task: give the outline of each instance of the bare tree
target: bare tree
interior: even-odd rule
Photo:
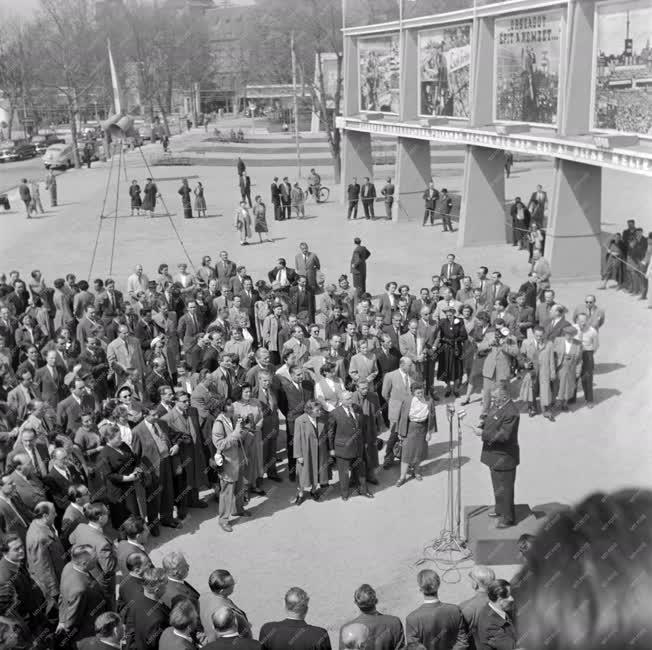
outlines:
[[[80,166],[78,151],[78,122],[81,105],[89,100],[95,86],[101,84],[106,65],[106,59],[103,40],[96,27],[94,20],[94,6],[87,0],[41,0],[42,12],[37,21],[40,32],[40,39],[35,45],[39,52],[41,62],[35,74],[44,88],[53,88],[64,97],[68,108],[73,158],[76,167]]]

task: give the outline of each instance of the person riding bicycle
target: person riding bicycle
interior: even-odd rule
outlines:
[[[308,177],[309,185],[309,193],[317,199],[319,195],[319,191],[321,184],[321,179],[319,175],[314,168],[311,168],[309,178]]]

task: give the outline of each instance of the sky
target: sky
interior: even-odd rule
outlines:
[[[16,15],[25,17],[29,17],[39,7],[39,0],[0,0],[0,17],[4,17],[8,15]]]

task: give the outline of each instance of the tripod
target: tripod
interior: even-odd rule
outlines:
[[[450,561],[457,562],[471,557],[471,552],[466,546],[466,541],[462,535],[461,528],[461,460],[462,435],[461,422],[467,412],[462,410],[456,411],[454,403],[449,403],[447,407],[447,416],[449,424],[449,446],[447,476],[447,499],[446,516],[442,530],[438,538],[432,541],[426,548],[430,553],[437,555],[448,554],[459,554],[458,559]],[[454,420],[457,420],[457,455],[454,449]]]

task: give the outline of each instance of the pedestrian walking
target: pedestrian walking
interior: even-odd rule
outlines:
[[[90,169],[92,160],[93,150],[93,146],[88,142],[84,145],[83,154],[83,163],[86,164],[88,169]]]
[[[167,134],[165,134],[161,140],[163,148],[164,153],[168,153],[169,143],[169,138]]]
[[[251,192],[251,182],[250,178],[247,174],[243,172],[239,177],[239,183],[242,201],[247,201],[250,207],[252,207]]]
[[[136,210],[138,216],[140,216],[140,210],[142,206],[141,189],[137,181],[138,180],[132,180],[132,184],[129,188],[129,193],[131,200],[131,216],[135,215],[134,214],[134,210]]]
[[[192,210],[191,196],[192,192],[188,184],[188,181],[185,177],[182,181],[182,185],[177,194],[181,195],[182,202],[182,206],[185,219],[193,219]]]
[[[302,219],[305,217],[305,195],[303,191],[298,182],[296,182],[292,188],[291,193],[291,209],[295,209],[297,214],[297,218]]]
[[[239,177],[241,177],[245,174],[246,170],[246,166],[244,162],[241,157],[238,157],[237,162],[237,172]]]
[[[206,217],[206,203],[204,193],[204,189],[202,183],[198,182],[197,186],[194,190],[195,200],[195,209],[197,212],[199,218],[201,218],[203,212],[203,216]]]
[[[31,218],[32,206],[32,200],[31,193],[29,188],[27,179],[22,179],[19,188],[19,195],[21,199],[25,205],[27,217],[28,219]]]
[[[251,236],[251,217],[245,201],[241,201],[238,209],[236,210],[234,226],[240,233],[241,245],[248,245],[248,240]]]
[[[39,182],[32,180],[30,188],[32,203],[32,210],[36,215],[37,209],[42,214],[44,214],[44,210],[40,199]]]
[[[261,243],[263,242],[262,233],[269,233],[266,218],[266,207],[262,200],[262,196],[258,195],[255,198],[255,204],[253,208],[254,220],[254,231],[259,234],[259,238]],[[271,243],[271,239],[267,238],[267,241]]]
[[[54,170],[50,169],[46,178],[45,183],[45,189],[49,190],[50,196],[50,201],[51,207],[57,207],[57,184],[56,177],[54,173]]]
[[[156,199],[161,197],[156,185],[151,178],[148,178],[144,190],[144,199],[142,205],[142,209],[147,212],[149,217],[153,217],[154,212],[156,205]]]

